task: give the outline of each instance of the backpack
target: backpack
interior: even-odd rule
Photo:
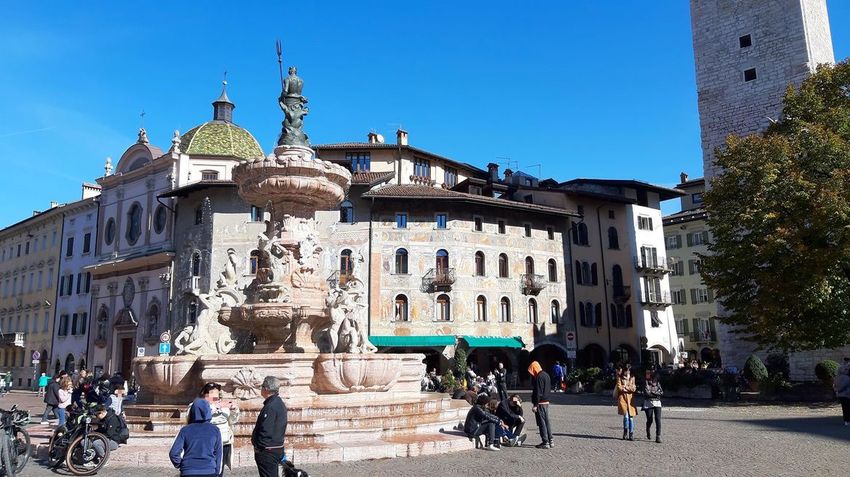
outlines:
[[[118,436],[118,444],[126,444],[128,441],[130,433],[129,434],[129,429],[123,416],[118,416],[121,425]]]

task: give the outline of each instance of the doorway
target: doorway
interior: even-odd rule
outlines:
[[[132,337],[120,338],[120,360],[118,369],[122,374],[125,379],[129,379],[131,372],[132,359],[135,351],[134,340]]]

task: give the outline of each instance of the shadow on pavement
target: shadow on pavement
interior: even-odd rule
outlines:
[[[775,431],[781,431],[818,436],[824,438],[850,442],[850,428],[843,425],[840,415],[833,416],[811,417],[766,419],[754,419],[740,420],[739,422],[756,426],[768,428]]]
[[[561,433],[553,433],[553,436],[564,437],[568,437],[585,439],[606,440],[622,440],[615,437],[583,434]]]

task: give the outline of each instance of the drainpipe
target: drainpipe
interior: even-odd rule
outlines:
[[[373,297],[372,296],[373,291],[372,282],[372,275],[371,271],[372,267],[372,232],[374,217],[373,211],[374,203],[374,198],[372,198],[372,204],[369,210],[370,214],[369,223],[368,249],[369,261],[367,275],[368,298],[369,302],[367,308],[367,336],[371,336],[371,326],[372,310],[371,305]]]
[[[606,205],[604,203],[596,208],[597,222],[600,242],[599,246],[601,258],[602,278],[603,292],[605,304],[605,315],[607,315],[606,323],[608,338],[608,355],[607,359],[610,363],[610,356],[612,351],[611,328],[609,310],[610,309],[608,300],[607,287],[607,278],[605,260],[605,255],[603,243],[603,239],[601,223],[600,209]]]

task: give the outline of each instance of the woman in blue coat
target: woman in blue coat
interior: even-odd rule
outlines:
[[[169,456],[172,463],[180,472],[181,477],[187,476],[200,477],[217,477],[221,475],[222,469],[222,441],[220,432],[216,426],[210,423],[212,412],[208,402],[203,399],[196,399],[190,409],[190,423],[181,429],[170,451]]]

